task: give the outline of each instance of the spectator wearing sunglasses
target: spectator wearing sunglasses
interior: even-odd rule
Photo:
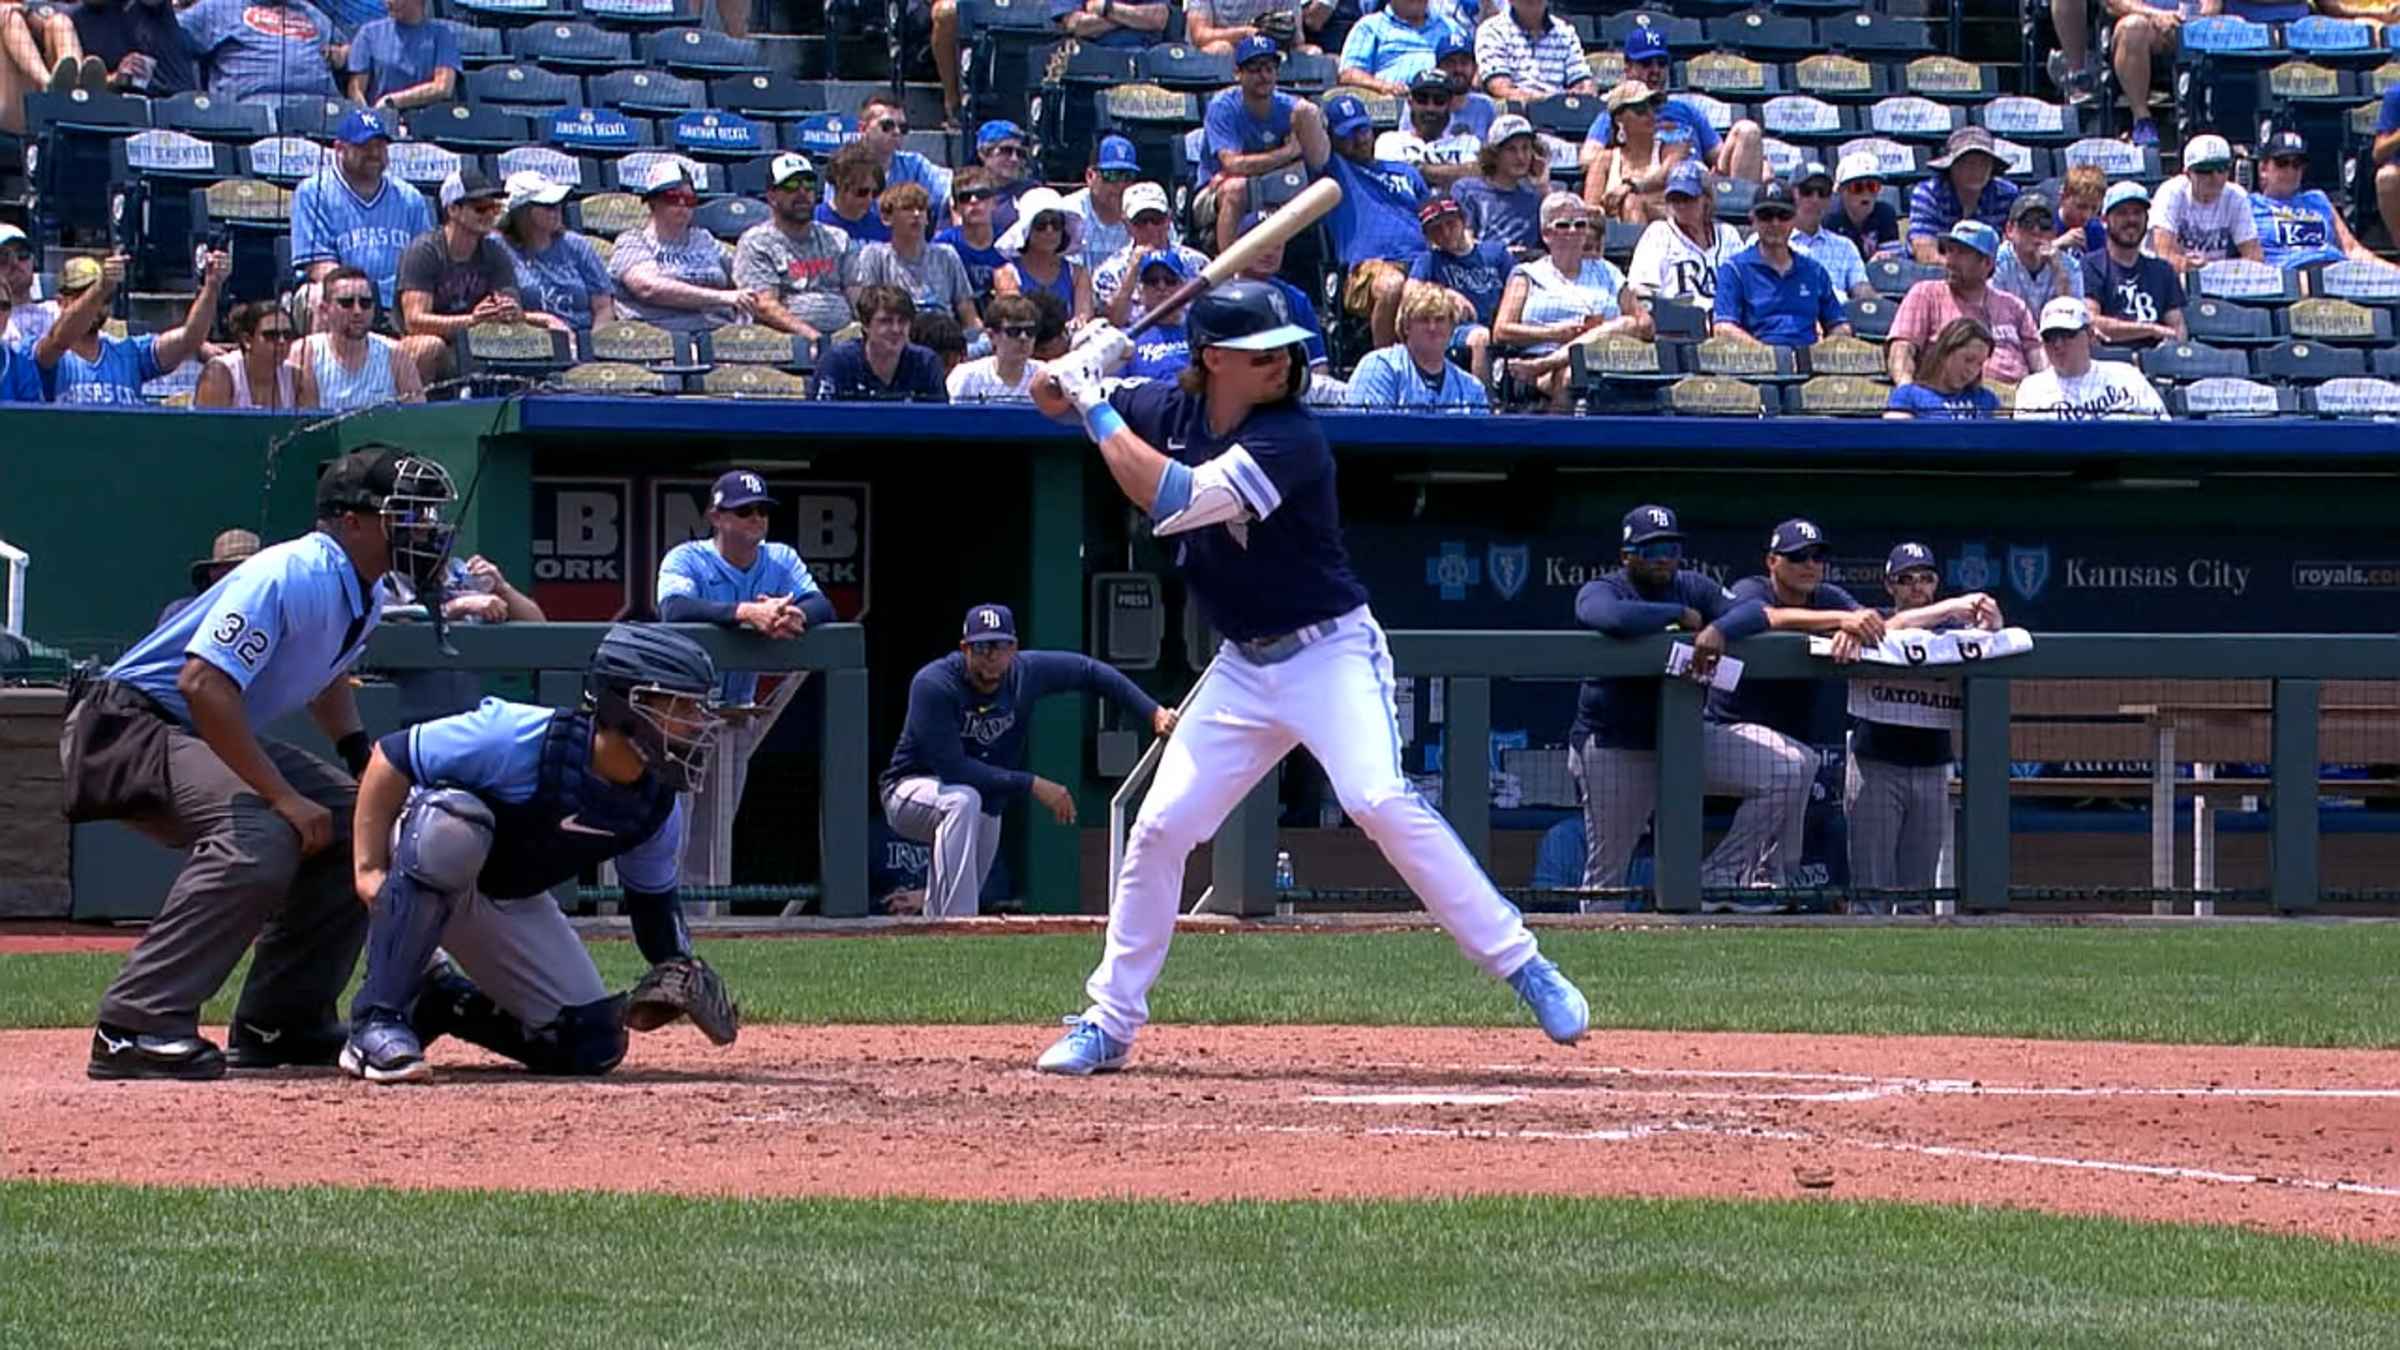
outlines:
[[[295,399],[297,407],[342,412],[390,401],[417,402],[423,398],[420,366],[399,341],[371,331],[378,306],[374,285],[365,272],[347,264],[338,266],[322,280],[315,332],[301,341],[290,358],[296,368]]]
[[[824,177],[831,189],[816,207],[815,216],[820,223],[840,231],[851,245],[859,248],[869,243],[889,241],[891,234],[879,212],[878,203],[886,181],[872,151],[854,142],[834,154],[827,164]]]
[[[1655,29],[1642,25],[1629,31],[1624,46],[1624,79],[1638,81],[1665,101],[1656,108],[1655,133],[1658,143],[1668,150],[1667,164],[1694,157],[1713,174],[1745,181],[1762,181],[1767,175],[1763,150],[1763,132],[1756,120],[1739,118],[1720,136],[1702,106],[1672,94],[1673,61],[1668,47]],[[1604,109],[1587,129],[1586,147],[1609,145],[1614,109]]]
[[[997,270],[1009,261],[1005,252],[999,246],[993,215],[999,191],[986,170],[973,167],[961,170],[953,180],[953,202],[959,223],[946,227],[934,236],[934,242],[952,248],[964,266],[978,310],[990,302]]]
[[[947,222],[950,210],[951,171],[916,152],[903,148],[910,129],[907,112],[891,95],[883,94],[869,97],[860,108],[856,143],[872,153],[886,188],[909,182],[923,187],[927,195],[931,220]]]
[[[835,344],[819,359],[812,396],[820,400],[902,400],[947,402],[947,390],[941,362],[933,351],[908,340],[916,312],[908,291],[897,286],[876,284],[862,287],[852,299],[863,334],[855,339]]]
[[[1516,377],[1547,395],[1553,410],[1564,410],[1570,399],[1570,346],[1618,335],[1647,340],[1655,329],[1642,296],[1595,247],[1589,208],[1575,193],[1552,192],[1540,210],[1547,253],[1516,268],[1507,281],[1493,327],[1493,341],[1523,350],[1532,359],[1516,362],[1511,368]]]
[[[797,152],[785,152],[770,160],[767,199],[771,218],[745,231],[737,242],[732,269],[736,286],[752,296],[758,323],[813,341],[852,322],[846,271],[857,250],[843,230],[823,222],[817,215],[819,179],[812,161]]]
[[[1194,197],[1191,213],[1196,229],[1208,232],[1219,250],[1230,246],[1238,232],[1235,227],[1248,208],[1250,180],[1282,170],[1299,159],[1299,146],[1292,134],[1292,112],[1298,98],[1276,87],[1283,56],[1273,39],[1253,33],[1231,48],[1236,64],[1237,83],[1218,92],[1208,100],[1203,127],[1202,163],[1211,173]]]
[[[1407,97],[1416,74],[1436,67],[1444,41],[1463,42],[1472,53],[1472,41],[1449,16],[1433,14],[1428,0],[1390,0],[1383,7],[1364,16],[1350,29],[1339,56],[1338,83],[1393,97]]]
[[[1404,124],[1375,138],[1375,159],[1414,166],[1435,193],[1446,193],[1456,182],[1476,174],[1483,141],[1455,120],[1452,113],[1458,97],[1445,73],[1431,66],[1410,79]]]
[[[142,406],[142,384],[175,370],[201,351],[212,329],[230,261],[224,252],[206,251],[199,272],[199,288],[180,326],[155,335],[114,336],[105,331],[110,303],[124,279],[127,258],[119,253],[102,263],[85,256],[73,258],[61,269],[58,286],[62,307],[58,320],[34,346],[31,354],[52,403]]]
[[[1837,295],[1852,299],[1867,299],[1875,294],[1858,247],[1846,236],[1828,227],[1826,221],[1833,208],[1833,176],[1821,162],[1804,163],[1793,184],[1795,215],[1790,247],[1822,266],[1832,280]]]
[[[995,194],[991,216],[992,228],[1002,234],[1011,229],[1018,218],[1018,203],[1028,193],[1041,185],[1027,172],[1031,165],[1030,139],[1024,129],[1012,120],[986,121],[977,132],[976,155]]]
[[[691,225],[698,200],[696,187],[680,162],[663,160],[642,193],[650,217],[647,223],[619,234],[608,263],[617,287],[619,305],[626,317],[677,332],[700,332],[754,316],[753,293],[736,287],[724,252],[713,237]]]
[[[1131,241],[1126,248],[1094,270],[1093,289],[1096,304],[1102,308],[1110,322],[1123,329],[1143,316],[1138,284],[1138,265],[1151,255],[1162,252],[1176,253],[1188,272],[1196,275],[1209,261],[1205,254],[1174,242],[1171,212],[1166,192],[1154,183],[1138,182],[1123,194],[1124,209],[1131,226]]]
[[[992,340],[992,354],[964,362],[950,371],[946,381],[950,402],[1030,401],[1029,385],[1043,368],[1032,356],[1039,331],[1040,308],[1033,300],[1021,294],[996,297],[986,315]]]
[[[1760,189],[1750,211],[1754,242],[1719,266],[1713,305],[1713,331],[1719,336],[1739,336],[1772,346],[1806,348],[1826,337],[1847,336],[1851,331],[1839,293],[1826,269],[1790,245],[1795,215],[1792,189],[1780,180],[1771,180]]]
[[[1435,44],[1436,66],[1445,74],[1453,93],[1453,129],[1474,135],[1480,143],[1501,111],[1499,104],[1482,91],[1474,44],[1472,17],[1457,22],[1457,30],[1445,35]]]
[[[1195,269],[1173,250],[1159,250],[1144,256],[1136,273],[1143,313],[1157,312],[1158,322],[1133,339],[1132,350],[1122,372],[1127,379],[1171,380],[1192,363],[1182,304],[1166,307],[1178,288],[1196,274]]]
[[[234,339],[235,348],[212,359],[203,367],[194,396],[194,405],[202,408],[289,409],[297,407],[295,372],[289,360],[298,333],[294,322],[280,307],[269,301],[250,301],[236,306],[228,317],[228,327]]]
[[[1028,193],[1020,202],[1023,214],[1000,241],[1000,249],[1011,260],[995,272],[993,282],[994,300],[1011,296],[1048,296],[1057,304],[1064,319],[1076,327],[1090,322],[1095,310],[1091,276],[1080,260],[1079,237],[1084,217],[1065,208],[1063,198],[1045,186]]]
[[[1086,43],[1112,47],[1140,48],[1162,39],[1174,9],[1171,3],[1136,3],[1128,0],[1049,0],[1049,12],[1054,26],[1063,33]]]
[[[2344,260],[2380,261],[2373,252],[2360,245],[2324,191],[2304,187],[2309,154],[2306,141],[2297,133],[2286,129],[2270,136],[2257,161],[2256,186],[2247,197],[2265,262],[2289,270]]]
[[[1665,97],[1640,80],[1626,79],[1611,89],[1605,100],[1607,110],[1598,116],[1582,147],[1583,192],[1586,202],[1607,219],[1643,225],[1665,217],[1664,190],[1669,168],[1686,154],[1681,147],[1671,147],[1661,138],[1661,114],[1666,105]]]
[[[505,204],[504,189],[471,164],[445,178],[439,193],[444,223],[416,239],[399,255],[396,287],[406,348],[428,383],[440,377],[450,364],[449,342],[458,334],[477,324],[533,321],[563,327],[561,321],[532,317],[522,308],[515,265],[496,235]]]
[[[1099,139],[1086,170],[1084,188],[1066,197],[1063,206],[1080,217],[1078,259],[1086,271],[1095,274],[1103,263],[1125,249],[1131,241],[1131,227],[1124,208],[1125,193],[1142,178],[1135,148],[1130,139],[1113,135]]]

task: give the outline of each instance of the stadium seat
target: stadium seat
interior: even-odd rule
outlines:
[[[1887,342],[1898,306],[1898,300],[1880,295],[1869,299],[1853,299],[1845,302],[1853,331],[1862,340],[1878,343]]]
[[[651,120],[607,108],[580,107],[558,110],[543,123],[541,138],[545,143],[573,153],[588,155],[620,154],[657,144],[656,129]]]
[[[468,158],[455,151],[430,142],[403,141],[392,143],[387,164],[391,173],[431,195],[445,178],[461,170]]]
[[[463,66],[468,71],[507,60],[503,31],[497,28],[442,19],[454,33]]]
[[[1851,57],[1827,53],[1809,57],[1795,63],[1792,69],[1791,87],[1794,91],[1842,104],[1872,102],[1891,93],[1893,69],[1888,65],[1864,62]]]
[[[1779,15],[1759,9],[1710,20],[1705,23],[1706,35],[1712,46],[1763,61],[1789,61],[1811,54],[1819,49],[1816,25],[1807,18]]]
[[[1728,337],[1711,337],[1701,341],[1692,349],[1687,367],[1694,374],[1727,376],[1756,383],[1777,384],[1797,381],[1803,377],[1793,348]]]
[[[829,111],[812,114],[787,124],[781,129],[780,140],[787,147],[817,157],[821,173],[827,159],[857,138],[858,130],[856,119],[849,114]]]
[[[503,28],[544,21],[573,18],[573,6],[566,0],[446,0],[447,6],[466,22],[478,26]]]
[[[1783,95],[1768,100],[1759,108],[1759,121],[1765,134],[1801,146],[1824,146],[1855,137],[1860,129],[1855,108],[1841,107],[1810,95]]]
[[[487,106],[455,103],[412,108],[403,115],[404,124],[412,138],[428,140],[458,152],[501,151],[533,142],[533,124],[527,117]]]
[[[2298,281],[2292,274],[2269,264],[2241,259],[2227,259],[2203,265],[2189,288],[2192,294],[2220,298],[2242,303],[2283,307],[2299,299]]]
[[[239,172],[244,176],[285,184],[295,184],[335,164],[333,152],[320,142],[297,136],[284,135],[264,138],[238,149]]]
[[[1183,43],[1162,43],[1144,49],[1138,59],[1138,70],[1141,78],[1166,88],[1211,93],[1236,82],[1231,54],[1213,54]]]
[[[1694,375],[1685,377],[1668,386],[1662,409],[1678,416],[1759,418],[1769,415],[1761,386],[1725,377]]]
[[[189,214],[197,231],[221,241],[231,256],[232,266],[226,285],[226,298],[233,303],[277,298],[291,276],[289,227],[292,193],[287,188],[255,179],[228,179],[191,192]]]
[[[1854,153],[1872,154],[1877,163],[1879,175],[1887,184],[1907,185],[1930,175],[1924,165],[1930,155],[1924,153],[1925,148],[1911,145],[1880,136],[1864,136],[1840,143],[1835,152],[1835,162]]]
[[[1602,256],[1622,269],[1628,264],[1647,226],[1628,221],[1607,220],[1604,225],[1602,240]]]
[[[578,354],[581,360],[623,362],[655,370],[686,374],[701,371],[691,334],[669,330],[641,321],[626,320],[597,325],[587,333],[577,335]]]
[[[778,148],[778,139],[773,124],[750,120],[737,113],[712,109],[685,113],[664,125],[666,145],[678,152],[700,158],[734,162],[754,161]]]
[[[205,139],[245,143],[270,135],[274,131],[272,113],[266,104],[244,100],[220,100],[200,92],[188,92],[152,102],[152,125]]]
[[[2343,345],[2390,346],[2394,336],[2392,310],[2384,308],[2373,308],[2335,297],[2317,296],[2300,300],[2284,311],[2284,328],[2293,338]]]
[[[519,62],[484,68],[466,75],[463,86],[468,104],[531,116],[585,103],[581,79],[561,72]]]
[[[694,211],[693,226],[729,244],[736,242],[745,231],[770,219],[771,212],[764,202],[747,197],[729,196],[706,202]]]
[[[799,81],[782,74],[752,74],[712,80],[707,87],[711,106],[730,109],[755,119],[787,122],[825,110],[824,88],[816,83]]]
[[[96,240],[109,234],[109,191],[113,146],[131,131],[150,127],[150,105],[143,99],[112,95],[94,96],[78,91],[71,93],[35,93],[24,96],[27,132],[26,175],[34,194],[34,221],[37,234],[70,240]]]
[[[1701,20],[1658,9],[1645,8],[1621,11],[1601,17],[1595,32],[1600,45],[1621,51],[1634,28],[1647,27],[1658,35],[1673,55],[1687,55],[1704,50],[1710,45]]]
[[[2248,417],[2271,417],[2291,414],[2300,410],[2296,391],[2242,378],[2211,377],[2168,390],[2164,398],[2172,416],[2202,419]]]
[[[1569,380],[1578,411],[1586,415],[1609,414],[1647,415],[1657,412],[1664,389],[1684,374],[1680,361],[1684,348],[1620,337],[1569,346]]]
[[[716,365],[698,380],[698,389],[710,397],[743,399],[749,398],[804,399],[810,397],[810,381],[800,375],[757,364]]]
[[[2140,353],[2138,364],[2144,375],[2155,381],[2183,383],[2212,378],[2247,379],[2251,373],[2250,359],[2243,351],[2194,342],[2163,344]]]
[[[1286,56],[1278,77],[1279,87],[1305,97],[1315,97],[1331,89],[1338,81],[1339,69],[1337,55],[1330,53],[1311,54],[1295,53]]]
[[[691,179],[700,196],[707,197],[724,191],[723,166],[666,151],[638,151],[618,158],[604,170],[604,177],[614,188],[638,194],[666,160],[677,162]]]
[[[1918,95],[1895,95],[1868,106],[1862,120],[1864,129],[1874,135],[1905,143],[1939,144],[1965,123],[1967,108],[1957,105],[1939,103]]]
[[[590,101],[595,105],[639,113],[679,113],[703,107],[705,91],[699,82],[647,70],[621,70],[592,78],[590,82]]]
[[[301,95],[265,100],[272,114],[274,132],[279,135],[329,139],[345,116],[362,106],[346,99],[333,99]]]
[[[1857,375],[1831,374],[1817,376],[1786,386],[1782,392],[1784,412],[1792,415],[1879,418],[1889,409],[1892,385],[1876,378]]]
[[[705,80],[767,73],[758,42],[698,28],[682,28],[650,34],[642,41],[650,64],[679,76]]]
[[[572,363],[572,345],[566,332],[528,323],[478,323],[462,331],[452,340],[460,371],[468,375],[507,374],[539,379],[557,374]]]
[[[616,362],[591,362],[572,365],[558,375],[555,385],[568,392],[610,396],[632,394],[671,395],[683,392],[683,381],[681,375],[647,369],[635,364]]]
[[[2360,20],[2313,14],[2283,26],[2281,33],[2284,48],[2313,61],[2329,65],[2363,67],[2382,63],[2389,52],[2377,25]]]
[[[609,239],[629,229],[638,228],[647,223],[648,213],[639,198],[629,193],[614,191],[604,191],[583,197],[571,199],[565,204],[565,220],[569,228],[581,233]]]
[[[156,129],[137,132],[111,144],[110,214],[119,247],[129,255],[127,286],[132,291],[156,291],[181,288],[193,282],[192,266],[196,224],[191,213],[191,195],[195,189],[235,175],[235,154],[232,146],[202,140],[177,131]]]
[[[1847,5],[1844,13],[1827,15],[1817,24],[1821,48],[1869,59],[1913,56],[1938,49],[1926,20],[1914,18],[1893,18],[1867,6]]]
[[[626,68],[635,64],[633,40],[627,33],[602,29],[579,21],[528,25],[508,35],[508,50],[518,61],[536,64],[550,70],[575,75]]]
[[[1999,69],[1995,66],[1975,64],[1944,55],[1928,55],[1910,61],[1903,67],[1895,88],[1899,92],[1951,103],[1978,104],[2003,93]]]
[[[696,358],[703,364],[721,368],[733,365],[769,367],[796,374],[806,374],[814,369],[815,344],[797,336],[755,323],[730,325],[697,335]]]
[[[2157,147],[2138,147],[2114,137],[2085,137],[2065,146],[2060,155],[2063,170],[2087,164],[2099,166],[2111,180],[2133,180],[2153,189],[2163,180],[2164,174]]]
[[[2074,106],[2012,96],[1993,100],[1974,108],[1974,120],[1999,136],[2024,145],[2051,146],[2069,145],[2083,138],[2078,113]]]
[[[1844,375],[1881,379],[1888,373],[1888,361],[1883,350],[1871,342],[1854,336],[1828,338],[1805,350],[1800,369],[1809,376]]]
[[[1941,279],[1945,274],[1941,266],[1917,262],[1910,257],[1885,255],[1870,259],[1865,264],[1866,275],[1877,294],[1897,302],[1905,297],[1910,288],[1920,281]]]
[[[2322,342],[2295,339],[2252,352],[2252,366],[2259,377],[2281,383],[2312,384],[2339,377],[2367,375],[2366,353],[2356,348],[2339,347]]]
[[[692,27],[700,22],[700,0],[579,0],[579,9],[584,18],[603,26],[646,31]]]
[[[1709,310],[1699,305],[1687,305],[1671,300],[1655,299],[1650,304],[1656,338],[1662,342],[1678,341],[1695,344],[1709,335],[1711,326]]]
[[[2387,308],[2400,306],[2400,268],[2384,263],[2346,260],[2316,270],[2310,274],[2309,293],[2345,299],[2361,304]]]
[[[2270,345],[2284,337],[2279,320],[2283,311],[2261,307],[2243,305],[2212,298],[2202,298],[2188,302],[2185,312],[2188,334],[2193,341],[2228,347],[2249,347]]]
[[[1526,106],[1523,114],[1538,132],[1565,139],[1573,146],[1579,146],[1604,104],[1599,97],[1592,95],[1562,93],[1535,101]]]
[[[2301,410],[2318,416],[2372,418],[2380,420],[2400,419],[2400,386],[2387,379],[2339,377],[2301,392]]]
[[[580,194],[598,191],[602,181],[600,167],[597,161],[572,155],[548,146],[524,146],[498,154],[495,164],[497,174],[504,179],[515,173],[529,171],[538,173],[554,182],[565,184]]]

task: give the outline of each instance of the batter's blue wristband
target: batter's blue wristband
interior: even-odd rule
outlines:
[[[1096,444],[1103,442],[1115,433],[1126,429],[1126,423],[1120,414],[1109,403],[1103,402],[1096,405],[1084,414],[1084,422],[1088,433]]]

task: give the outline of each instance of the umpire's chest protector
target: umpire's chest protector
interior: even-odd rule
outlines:
[[[536,792],[521,803],[490,802],[495,815],[494,842],[478,881],[483,894],[496,899],[518,899],[539,894],[635,847],[661,829],[674,807],[676,794],[652,774],[633,785],[614,785],[593,775],[589,766],[592,722],[586,713],[556,713],[543,739]]]

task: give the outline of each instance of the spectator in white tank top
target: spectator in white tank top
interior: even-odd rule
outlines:
[[[235,341],[234,349],[211,359],[202,370],[193,400],[201,408],[288,409],[296,408],[296,373],[289,360],[298,328],[282,309],[269,301],[250,301],[235,307],[227,322]]]
[[[376,312],[375,284],[358,268],[343,266],[328,274],[323,284],[317,331],[297,345],[293,358],[296,404],[301,407],[345,411],[389,401],[418,402],[424,397],[419,367],[398,342],[370,331]]]

